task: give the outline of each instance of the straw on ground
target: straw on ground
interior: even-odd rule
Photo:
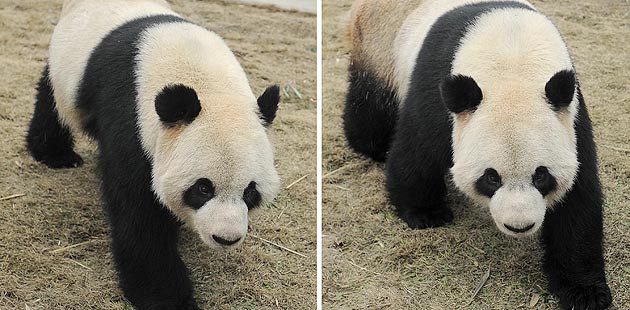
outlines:
[[[274,242],[258,236],[251,234],[249,234],[249,236],[255,239],[259,240],[277,247],[281,249],[289,252],[296,255],[300,256],[304,258],[308,258],[309,257],[305,255],[294,250],[288,248],[284,246]]]
[[[12,199],[21,197],[27,195],[23,193],[20,194],[15,194],[4,197],[0,197],[0,201],[3,201]]]
[[[306,174],[295,181],[286,186],[285,189],[287,190],[289,189],[298,183],[303,180],[310,175],[308,174]]]

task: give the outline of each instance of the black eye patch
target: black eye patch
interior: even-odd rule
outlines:
[[[191,186],[185,191],[183,198],[184,202],[192,208],[197,209],[201,208],[204,204],[215,196],[215,189],[213,183],[209,179],[205,178],[200,178]]]
[[[543,166],[540,166],[536,168],[535,172],[532,176],[532,183],[536,189],[540,192],[543,197],[555,190],[557,186],[557,182],[554,176],[549,173],[548,168]]]
[[[492,168],[486,168],[484,173],[475,183],[475,188],[480,194],[491,198],[494,194],[502,185],[502,181],[500,176],[496,170]]]
[[[259,206],[261,201],[261,196],[257,189],[256,188],[256,182],[253,181],[249,183],[249,185],[245,189],[243,193],[243,200],[246,204],[249,210]]]

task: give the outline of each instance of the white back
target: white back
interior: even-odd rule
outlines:
[[[171,11],[167,3],[162,0],[65,0],[60,20],[56,26],[51,39],[48,58],[50,78],[52,85],[58,113],[62,122],[71,128],[74,134],[81,134],[81,117],[75,109],[78,89],[89,58],[92,51],[110,31],[130,20],[144,16],[159,14],[165,14],[178,15]]]

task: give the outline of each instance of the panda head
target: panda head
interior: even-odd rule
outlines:
[[[547,209],[560,201],[573,184],[578,168],[576,141],[573,125],[577,107],[576,80],[573,70],[561,70],[547,74],[545,78],[520,79],[479,77],[480,83],[473,77],[459,74],[446,77],[440,84],[441,99],[452,115],[453,125],[453,164],[451,171],[455,185],[480,204],[489,206],[490,212],[499,230],[511,236],[526,236],[534,234],[542,225]]]
[[[168,84],[158,91],[154,101],[154,112],[160,122],[156,129],[153,157],[153,188],[160,201],[180,219],[193,229],[205,243],[212,247],[229,248],[242,244],[248,229],[248,216],[250,211],[271,201],[278,191],[279,179],[274,166],[272,146],[267,136],[266,129],[274,119],[279,99],[279,87],[271,86],[256,101],[255,97],[193,88],[182,84]]]

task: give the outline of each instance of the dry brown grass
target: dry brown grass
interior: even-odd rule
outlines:
[[[109,250],[108,228],[100,207],[98,183],[95,173],[95,146],[84,139],[78,141],[78,151],[86,161],[80,169],[52,170],[33,161],[24,147],[24,136],[33,108],[34,86],[45,63],[47,44],[61,8],[60,1],[22,1],[0,0],[0,197],[22,193],[26,196],[0,201],[0,309],[129,309],[118,290]],[[277,165],[285,186],[305,175],[309,176],[280,194],[274,205],[259,212],[250,224],[252,233],[306,255],[301,257],[255,238],[249,238],[239,250],[228,252],[215,252],[200,243],[192,232],[183,233],[181,252],[189,267],[200,305],[209,309],[313,309],[315,302],[315,220],[316,58],[316,18],[311,15],[219,2],[177,0],[172,4],[176,11],[216,32],[226,40],[246,69],[255,93],[260,93],[268,84],[295,85],[304,99],[293,96],[284,98],[271,132],[277,149]],[[84,242],[78,246],[54,251]]]
[[[475,207],[460,194],[452,191],[448,202],[453,205],[456,219],[452,224],[442,228],[416,231],[408,229],[395,215],[386,200],[383,184],[383,167],[352,153],[346,146],[341,127],[341,114],[345,93],[348,58],[342,43],[342,22],[352,0],[324,1],[323,18],[323,105],[324,110],[323,139],[324,174],[346,167],[323,180],[324,288],[324,306],[330,309],[458,309],[462,308],[481,309],[556,309],[559,305],[546,289],[546,282],[540,269],[541,252],[536,240],[515,240],[501,234],[495,227],[487,211]],[[605,210],[605,254],[607,275],[613,294],[614,303],[618,309],[626,309],[630,301],[630,213],[628,204],[630,192],[630,67],[630,45],[629,2],[620,0],[588,0],[533,1],[541,11],[550,16],[564,34],[575,60],[583,91],[593,119],[599,151],[601,176],[606,197]],[[471,301],[473,291],[489,268],[491,274],[479,294]]]

